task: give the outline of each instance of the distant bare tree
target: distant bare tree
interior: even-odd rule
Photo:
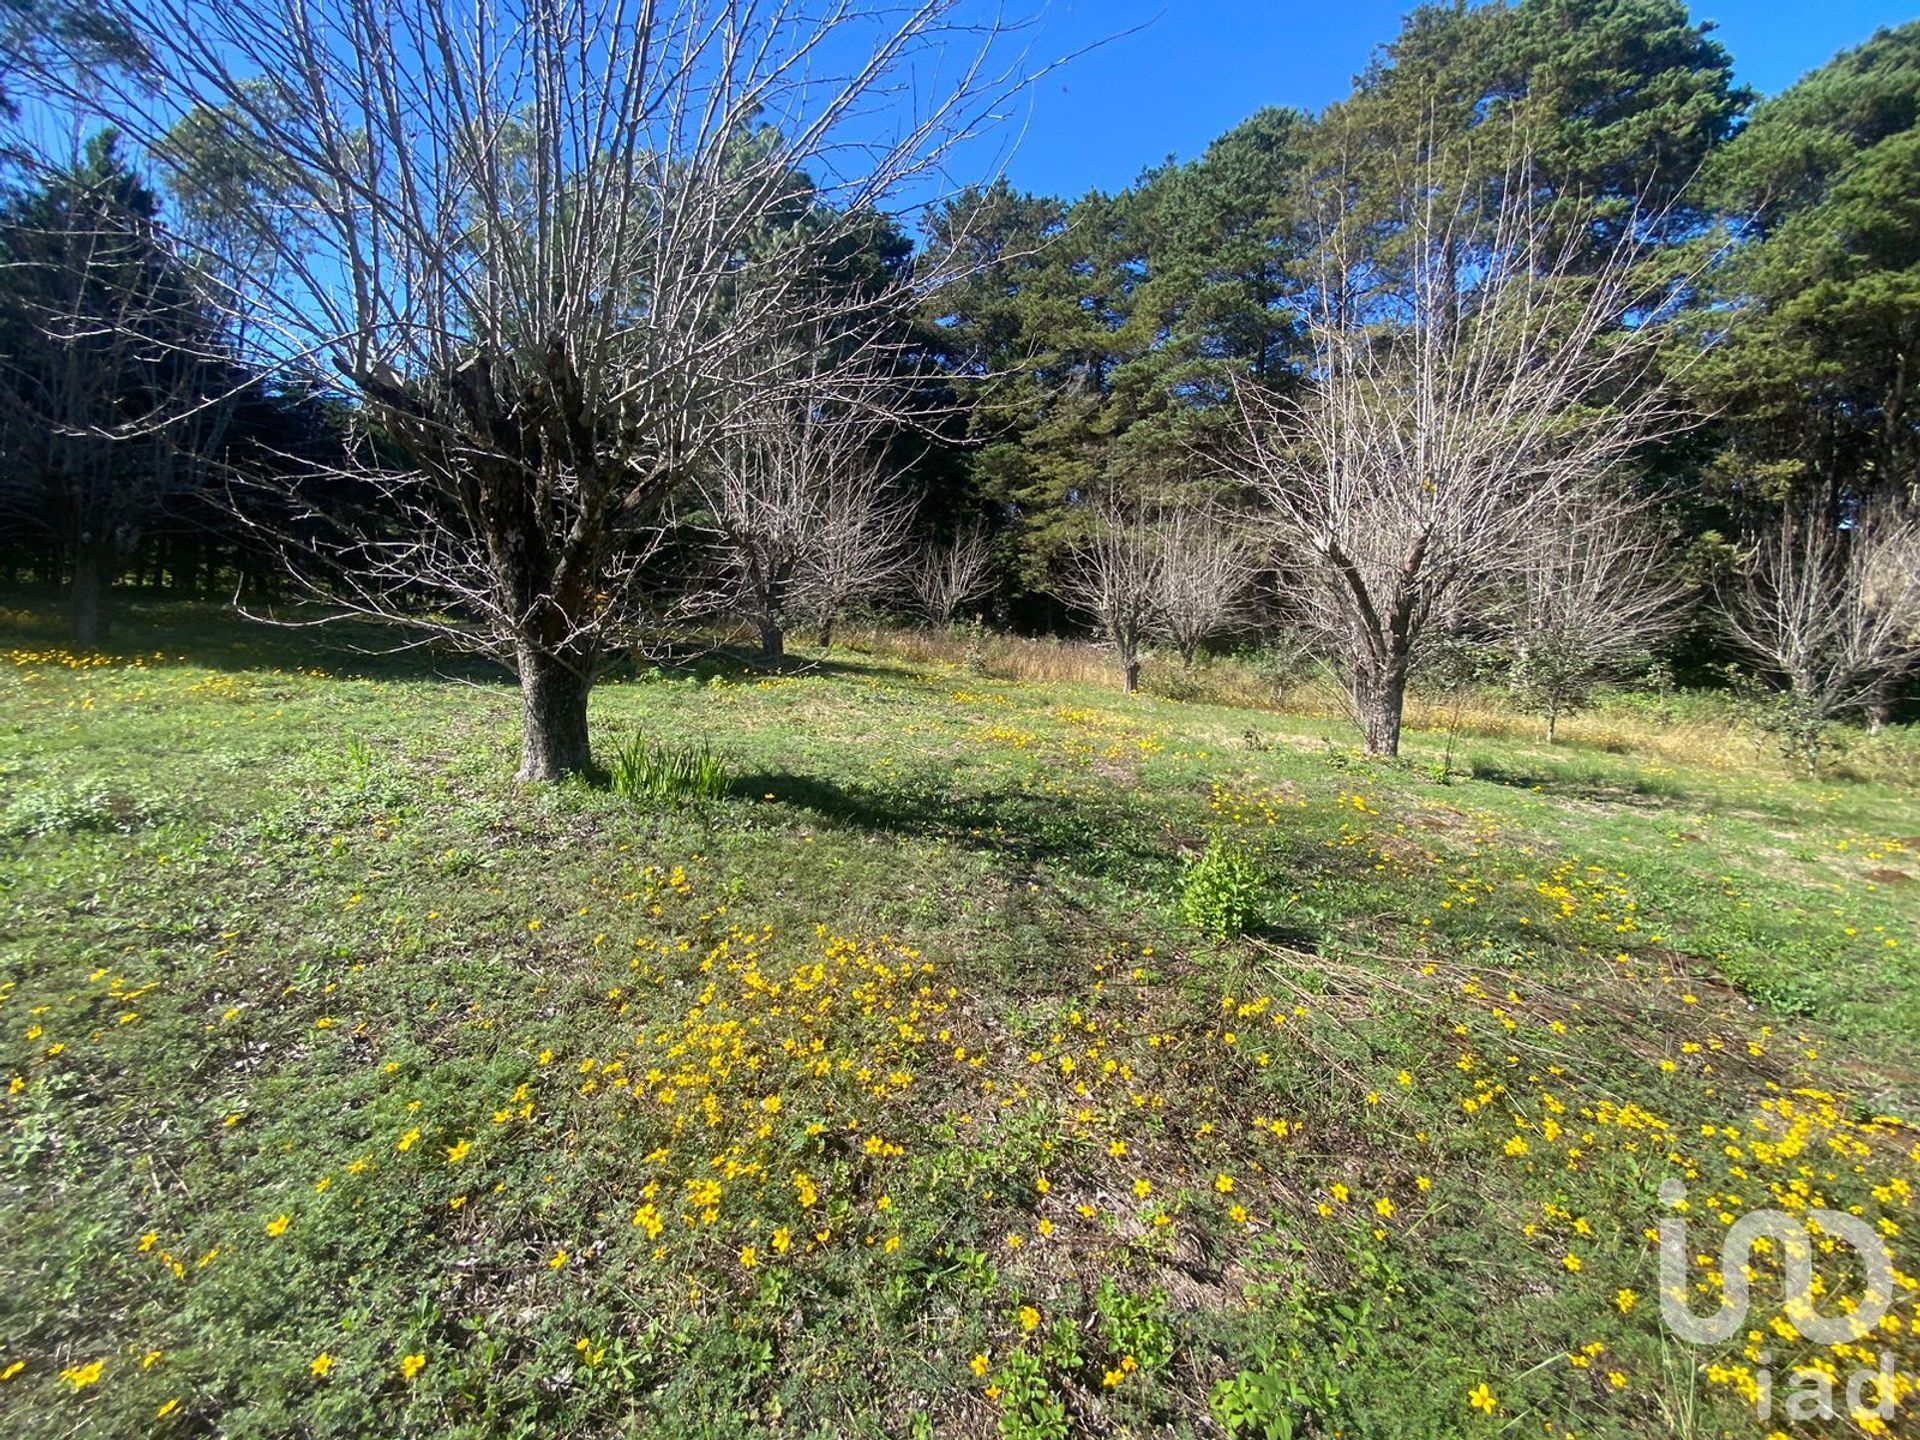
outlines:
[[[1234,475],[1262,490],[1303,564],[1298,605],[1344,673],[1370,754],[1397,754],[1408,671],[1423,635],[1466,587],[1502,567],[1516,550],[1536,543],[1561,497],[1594,486],[1647,442],[1686,423],[1655,374],[1658,293],[1649,296],[1634,225],[1597,258],[1587,229],[1535,213],[1532,189],[1521,183],[1469,183],[1428,158],[1402,177],[1398,222],[1385,229],[1355,211],[1358,188],[1338,166],[1317,186],[1318,240],[1306,309],[1311,360],[1299,391],[1279,394],[1248,381],[1237,386],[1238,443],[1229,463]],[[1525,156],[1516,143],[1508,181],[1525,172]]]
[[[839,0],[813,7],[772,0],[222,0],[147,0],[125,19],[146,62],[132,81],[98,80],[74,102],[106,108],[168,171],[191,179],[219,152],[220,202],[270,252],[277,280],[270,294],[234,292],[229,306],[277,361],[330,374],[370,437],[340,478],[381,486],[384,499],[363,527],[329,515],[331,541],[299,556],[298,571],[332,576],[327,595],[351,609],[415,625],[511,665],[523,694],[522,779],[551,779],[588,768],[587,690],[642,611],[649,534],[664,502],[724,434],[729,391],[762,383],[753,361],[819,330],[879,329],[913,300],[908,282],[858,294],[815,283],[826,259],[856,240],[886,198],[992,120],[1015,78],[999,66],[1001,28],[955,0]]]
[[[985,527],[976,522],[956,532],[949,540],[924,546],[913,560],[909,580],[922,613],[933,626],[945,628],[964,606],[986,594],[992,585],[993,563],[991,539]]]
[[[809,546],[796,577],[795,611],[812,625],[818,645],[830,646],[835,623],[850,610],[884,595],[896,585],[909,559],[908,538],[914,518],[913,505],[901,494],[881,454],[872,450],[828,476],[822,495],[815,543]]]
[[[782,659],[787,629],[798,619],[812,620],[826,645],[835,619],[856,599],[872,594],[900,569],[911,510],[898,495],[884,464],[877,421],[803,383],[787,388],[765,388],[746,397],[727,434],[700,469],[699,487],[716,526],[727,563],[726,603],[752,620],[760,634],[762,659]]]
[[[1138,688],[1142,650],[1158,624],[1163,551],[1154,529],[1138,508],[1110,496],[1095,503],[1085,537],[1068,555],[1060,569],[1054,590],[1063,601],[1095,618],[1103,637],[1112,645],[1122,665],[1124,690],[1131,694]]]
[[[1257,556],[1246,530],[1219,513],[1198,503],[1175,502],[1156,512],[1152,521],[1160,549],[1153,632],[1178,650],[1185,670],[1191,671],[1200,644],[1230,628],[1243,614],[1257,574]]]
[[[1755,546],[1749,563],[1725,600],[1723,611],[1730,633],[1747,652],[1786,682],[1789,690],[1819,721],[1862,712],[1873,725],[1882,723],[1895,686],[1920,668],[1920,515],[1911,504],[1889,500],[1864,509],[1843,527],[1818,514],[1790,510]]]
[[[1647,519],[1621,500],[1579,500],[1564,505],[1547,515],[1537,534],[1522,538],[1512,559],[1512,600],[1496,614],[1510,662],[1510,682],[1521,701],[1545,716],[1547,742],[1556,740],[1558,719],[1586,705],[1597,685],[1623,676],[1684,621],[1687,590],[1671,573],[1666,545]]]

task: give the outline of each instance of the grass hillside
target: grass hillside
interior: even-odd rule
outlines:
[[[842,649],[772,677],[716,664],[604,685],[592,701],[597,741],[711,742],[732,775],[723,799],[646,804],[603,789],[515,787],[516,691],[425,659],[377,660],[182,610],[146,610],[105,654],[68,654],[48,618],[15,611],[0,647],[0,1144],[0,1432],[12,1436],[1407,1436],[1649,1437],[1916,1433],[1910,1380],[1901,1418],[1757,1423],[1752,1398],[1802,1367],[1919,1369],[1920,1113],[1920,798],[1890,782],[1798,780],[1762,761],[1691,765],[1622,729],[1605,748],[1469,733],[1440,779],[1441,735],[1415,734],[1404,766],[1360,762],[1327,720],[993,676],[939,659]],[[1782,1311],[1778,1253],[1759,1253],[1749,1323],[1711,1350],[1679,1343],[1660,1322],[1657,1188],[1685,1181],[1696,1312],[1712,1308],[1725,1229],[1755,1207],[1853,1209],[1892,1239],[1899,1294],[1881,1325],[1836,1346],[1810,1342]],[[1859,1294],[1830,1239],[1817,1257],[1835,1310]]]

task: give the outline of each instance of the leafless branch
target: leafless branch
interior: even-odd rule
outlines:
[[[991,587],[993,568],[992,543],[986,527],[975,521],[944,541],[926,545],[914,556],[909,579],[922,614],[933,626],[946,628],[962,608],[985,595]]]
[[[1527,169],[1523,136],[1514,135],[1505,182],[1471,181],[1472,166],[1432,150],[1405,175],[1397,224],[1366,223],[1341,166],[1313,186],[1321,211],[1307,327],[1313,355],[1304,386],[1281,394],[1246,381],[1237,387],[1238,438],[1230,468],[1265,494],[1306,576],[1299,603],[1345,672],[1372,751],[1395,753],[1408,666],[1422,635],[1463,591],[1537,536],[1564,497],[1616,474],[1644,444],[1690,423],[1656,370],[1663,291],[1650,285],[1636,224],[1596,259],[1588,230],[1536,212],[1532,190],[1514,181]]]
[[[1920,669],[1920,515],[1911,504],[1895,500],[1869,505],[1842,527],[1819,514],[1791,510],[1758,541],[1743,572],[1723,601],[1722,614],[1734,640],[1825,719],[1863,710],[1877,723],[1898,681]]]

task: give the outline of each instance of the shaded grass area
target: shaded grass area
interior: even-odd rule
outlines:
[[[1753,1435],[1754,1358],[1679,1346],[1658,1322],[1657,1184],[1685,1179],[1703,1253],[1742,1208],[1856,1204],[1905,1238],[1919,1149],[1914,912],[1920,806],[1901,790],[1475,738],[1462,776],[1434,777],[1442,736],[1415,735],[1404,767],[1359,761],[1316,719],[1110,692],[1085,679],[1000,680],[942,660],[840,652],[779,675],[713,661],[602,686],[593,703],[597,739],[713,743],[734,777],[724,799],[650,807],[592,788],[515,789],[516,697],[417,655],[381,663],[174,608],[134,615],[107,656],[67,657],[27,623],[0,666],[1,1077],[9,1162],[0,1200],[0,1415],[9,1434],[604,1435],[1219,1434],[1234,1393],[1305,1435]],[[1189,863],[1213,837],[1265,879],[1254,935],[1210,943],[1178,918]],[[1861,1342],[1915,1369],[1910,1328]],[[1822,1350],[1769,1331],[1777,1369]],[[1760,1284],[1753,1327],[1779,1316],[1779,1286]]]

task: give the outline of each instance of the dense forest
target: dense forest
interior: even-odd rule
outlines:
[[[257,0],[212,41],[195,6],[156,4],[132,19],[65,0],[4,10],[8,139],[0,248],[0,584],[64,589],[80,643],[98,643],[120,587],[382,616],[511,665],[527,695],[528,777],[584,767],[586,689],[641,648],[739,620],[771,662],[795,626],[822,640],[851,611],[1104,637],[1130,686],[1144,649],[1268,648],[1325,661],[1348,685],[1370,750],[1393,752],[1406,687],[1452,667],[1503,687],[1553,720],[1603,684],[1637,679],[1743,687],[1790,741],[1839,720],[1883,724],[1911,700],[1920,647],[1920,432],[1911,398],[1920,326],[1920,21],[1877,34],[1764,101],[1735,82],[1732,57],[1678,0],[1539,0],[1415,9],[1338,104],[1312,114],[1275,101],[1186,161],[1167,160],[1115,195],[1037,196],[991,180],[909,211],[898,206],[1020,75],[988,82],[847,174],[833,106],[785,65],[701,84],[622,70],[597,34],[550,33],[532,12],[497,42],[521,67],[430,63],[448,12],[436,3],[341,11],[331,31],[287,32]],[[931,30],[875,36],[876,57],[931,40]],[[689,33],[683,78],[712,58]]]

